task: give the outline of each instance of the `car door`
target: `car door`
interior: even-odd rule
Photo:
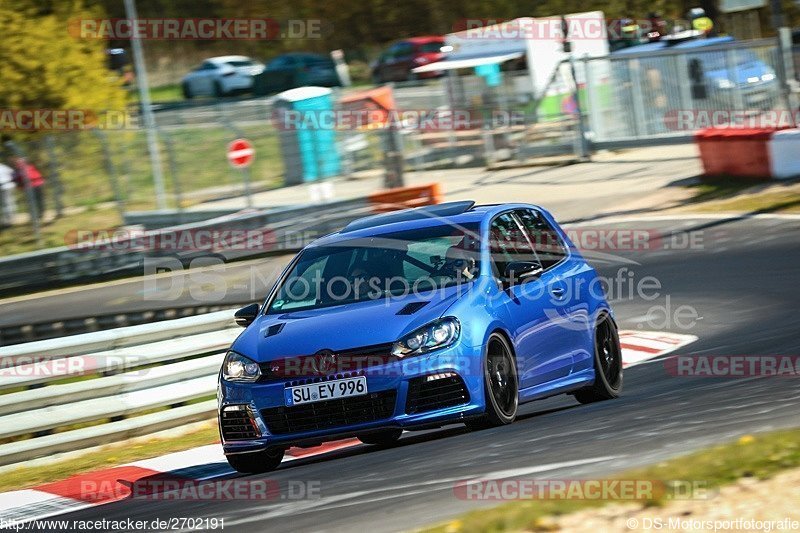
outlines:
[[[402,42],[398,44],[393,60],[393,80],[398,81],[404,81],[408,79],[410,73],[410,69],[413,67],[414,49],[414,45],[409,42]]]
[[[389,61],[391,57],[391,47],[382,53],[378,58],[375,63],[373,70],[373,81],[379,82],[386,81],[386,69]]]
[[[290,56],[280,56],[270,61],[266,68],[266,81],[269,88],[270,92],[279,92],[293,87],[294,67],[295,67],[294,58]]]
[[[554,226],[543,213],[535,209],[521,209],[514,212],[522,225],[528,239],[532,244],[537,257],[542,264],[543,272],[539,279],[543,286],[544,297],[548,299],[545,313],[552,324],[557,326],[558,334],[554,340],[553,351],[568,355],[572,361],[572,373],[590,367],[593,363],[593,349],[592,338],[593,326],[590,322],[590,314],[588,301],[593,277],[592,273],[584,261],[574,261],[570,256],[569,248]]]
[[[188,86],[190,94],[195,95],[203,95],[207,94],[206,80],[207,76],[207,66],[208,62],[204,62],[192,70],[185,80]]]
[[[511,331],[517,359],[520,389],[541,385],[570,374],[573,361],[569,353],[565,353],[564,344],[560,338],[563,332],[556,321],[551,320],[552,313],[548,305],[549,294],[560,287],[553,276],[544,272],[534,279],[508,286],[503,275],[508,264],[513,261],[535,262],[539,260],[517,216],[511,210],[494,218],[490,226],[489,242],[494,275],[504,283],[499,295],[500,302],[507,310],[508,326]]]
[[[200,90],[199,92],[205,95],[213,95],[214,91],[214,83],[218,69],[217,65],[209,61],[204,61],[200,69],[198,79]]]
[[[382,67],[382,75],[384,81],[397,81],[397,71],[398,69],[397,64],[399,48],[401,43],[396,43],[390,47],[386,55],[385,61]]]

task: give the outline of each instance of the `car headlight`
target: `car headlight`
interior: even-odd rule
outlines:
[[[721,78],[716,80],[717,86],[721,89],[731,89],[735,87],[735,83],[728,79],[724,78]]]
[[[447,317],[435,321],[420,328],[394,343],[392,350],[392,355],[402,358],[409,355],[421,354],[450,346],[458,339],[460,332],[460,323],[455,317]]]
[[[237,382],[253,382],[259,379],[261,375],[259,365],[250,359],[232,351],[228,351],[224,360],[222,370],[222,375],[225,380]]]

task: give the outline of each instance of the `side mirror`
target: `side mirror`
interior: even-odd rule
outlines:
[[[234,316],[236,324],[242,327],[247,327],[255,320],[259,313],[260,309],[260,304],[254,303],[237,310]]]
[[[534,261],[511,261],[506,267],[504,274],[504,280],[507,287],[515,286],[518,282],[523,283],[538,278],[543,271],[541,263]]]

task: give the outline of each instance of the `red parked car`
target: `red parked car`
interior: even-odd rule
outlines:
[[[394,43],[382,53],[372,66],[372,79],[375,84],[379,84],[391,81],[407,81],[422,78],[439,77],[443,72],[437,71],[422,73],[418,75],[411,72],[412,69],[426,64],[441,60],[443,56],[441,49],[444,45],[444,36],[423,36],[405,39]]]

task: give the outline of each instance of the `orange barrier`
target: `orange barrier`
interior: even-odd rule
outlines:
[[[695,141],[698,146],[704,170],[704,176],[712,177],[717,176],[727,176],[759,180],[771,180],[771,169],[768,145],[775,130],[759,129],[719,129],[709,128],[696,132]]]
[[[369,201],[372,207],[372,211],[376,213],[380,213],[440,203],[442,198],[441,188],[439,182],[421,186],[404,187],[384,190],[369,195]]]

